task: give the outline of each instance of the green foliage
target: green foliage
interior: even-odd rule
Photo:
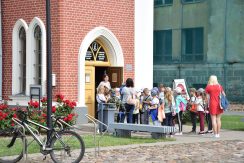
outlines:
[[[30,101],[29,100],[27,109],[25,108],[12,108],[12,109],[5,103],[0,104],[0,127],[1,133],[2,131],[11,128],[16,124],[12,121],[12,117],[17,118],[17,116],[16,111],[20,109],[25,112],[27,112],[28,118],[33,121],[45,126],[48,124],[46,124],[47,112],[47,99],[48,98],[44,97],[43,98],[40,105],[38,101]],[[74,109],[76,105],[76,102],[65,99],[67,100],[65,100],[63,95],[59,94],[57,95],[56,96],[56,105],[52,107],[52,113],[56,116],[62,116],[64,121],[71,125],[73,125],[75,122],[77,116],[74,112]],[[20,114],[18,118],[20,118],[21,120]]]

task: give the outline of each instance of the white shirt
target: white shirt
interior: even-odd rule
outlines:
[[[108,82],[102,81],[101,81],[97,88],[99,88],[101,85],[106,86],[110,91],[111,87],[109,80]]]
[[[204,111],[203,105],[203,101],[202,97],[197,97],[195,101],[195,104],[197,104],[197,111]]]
[[[195,102],[197,98],[196,96],[192,96],[190,99],[190,102]]]
[[[129,87],[124,87],[122,90],[121,94],[123,95],[122,103],[127,103],[128,98],[132,96],[133,95],[134,97],[135,93],[134,88],[131,87],[127,88]]]
[[[96,99],[98,103],[104,103],[106,100],[105,95],[103,94],[97,94]]]
[[[159,103],[159,99],[155,97],[154,97],[151,102],[152,107],[151,105],[150,109],[157,109]]]

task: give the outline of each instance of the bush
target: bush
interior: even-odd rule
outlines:
[[[74,124],[77,116],[74,112],[74,109],[76,105],[76,101],[65,100],[63,94],[59,94],[55,96],[56,100],[56,105],[52,107],[52,113],[56,116],[60,116],[64,117],[63,120],[69,124],[72,125]],[[23,107],[22,110],[26,110],[28,113],[28,118],[33,121],[45,126],[47,126],[46,122],[47,114],[47,98],[43,97],[41,101],[40,107],[40,111],[39,108],[39,102],[37,101],[30,101],[29,100],[27,109]],[[16,110],[21,109],[21,108],[12,108],[11,110],[7,104],[0,104],[0,130],[4,130],[13,127],[15,124],[12,120],[13,117],[17,118]]]
[[[2,103],[1,105],[0,103],[0,130],[4,130],[8,128],[12,128],[10,127],[14,126],[14,122],[12,121],[12,117],[16,117],[15,118],[17,117],[15,112],[16,110],[15,108],[11,109],[9,107],[6,103]]]

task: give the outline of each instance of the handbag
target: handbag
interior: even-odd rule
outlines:
[[[219,101],[221,110],[222,109],[225,111],[227,111],[229,104],[229,103],[225,95],[224,95],[222,90],[221,89],[219,96]],[[220,89],[220,86],[219,87]]]
[[[165,117],[165,113],[163,108],[161,104],[158,109],[158,116],[157,116],[159,121],[162,122],[163,122],[163,119],[167,118]]]
[[[126,103],[130,105],[136,105],[136,100],[137,99],[133,98],[133,95],[131,95],[127,98],[127,102]]]
[[[196,101],[196,96],[194,101],[192,101],[193,104],[188,103],[187,106],[187,111],[188,109],[191,113],[192,112],[196,113],[197,111],[197,105],[193,103]]]
[[[192,104],[189,110],[189,111],[194,112],[196,113],[197,111],[197,105],[196,104]]]

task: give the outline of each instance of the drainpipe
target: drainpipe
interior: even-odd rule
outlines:
[[[1,0],[0,2],[0,100],[2,100],[2,73],[3,75],[2,70],[2,15]]]
[[[228,5],[227,4],[227,0],[225,0],[225,12],[224,16],[225,14],[224,23],[224,33],[225,31],[224,36],[224,58],[223,69],[224,73],[223,71],[224,75],[224,87],[227,94],[227,83],[226,85],[227,80],[226,73],[227,75],[226,71],[227,61],[227,9]]]
[[[180,41],[181,39],[181,49],[180,58],[180,62],[178,66],[179,79],[181,79],[181,75],[182,61],[182,56],[183,52],[181,51],[183,51],[182,44],[182,35],[183,21],[183,5],[181,2],[181,17],[180,24],[180,28],[181,32],[180,30],[181,37]]]

